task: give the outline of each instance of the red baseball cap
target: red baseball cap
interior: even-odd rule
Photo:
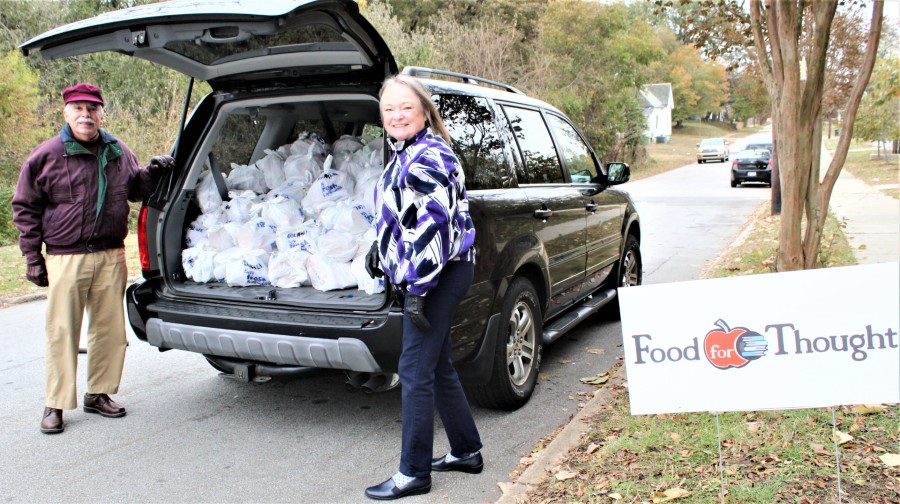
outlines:
[[[102,95],[101,89],[99,87],[86,83],[79,83],[75,85],[67,88],[62,93],[63,99],[65,104],[76,101],[83,101],[99,103],[101,105],[105,105]]]

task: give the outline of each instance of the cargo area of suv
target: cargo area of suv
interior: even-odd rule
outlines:
[[[192,79],[208,82],[212,89],[184,119],[173,153],[177,164],[142,207],[138,225],[143,278],[125,292],[128,317],[137,337],[162,350],[178,349],[204,354],[215,368],[247,380],[255,374],[291,374],[312,367],[347,370],[353,383],[379,376],[384,387],[392,386],[402,341],[402,306],[390,288],[360,272],[360,261],[374,237],[372,187],[386,160],[386,141],[379,116],[378,91],[383,79],[399,70],[384,41],[350,0],[312,0],[222,4],[179,0],[111,12],[48,32],[21,45],[24,51],[39,51],[48,59],[109,49],[178,69]],[[615,299],[617,288],[641,283],[640,220],[630,197],[612,186],[628,181],[631,169],[624,163],[603,163],[564,113],[509,86],[469,75],[408,67],[403,72],[419,77],[431,92],[451,135],[453,147],[465,171],[470,210],[476,229],[477,257],[474,280],[453,321],[453,358],[472,400],[490,408],[513,409],[527,403],[538,380],[542,348]]]

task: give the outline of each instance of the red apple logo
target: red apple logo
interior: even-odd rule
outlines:
[[[763,336],[744,327],[739,327],[732,329],[720,318],[715,324],[718,328],[709,332],[704,339],[704,350],[708,361],[718,369],[739,368],[751,361],[763,356],[767,348],[767,342]]]

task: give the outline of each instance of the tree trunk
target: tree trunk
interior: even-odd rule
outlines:
[[[815,268],[831,193],[846,157],[853,131],[853,122],[863,93],[870,77],[880,37],[883,8],[883,0],[874,2],[865,56],[845,110],[838,145],[824,178],[820,181],[820,165],[822,138],[822,98],[831,25],[837,8],[838,0],[766,0],[764,9],[760,0],[750,0],[751,27],[757,59],[772,101],[774,120],[773,139],[778,151],[777,159],[782,199],[782,211],[776,265],[778,271]],[[805,31],[812,36],[810,46],[803,48],[799,45]],[[806,78],[801,80],[801,53],[806,57]],[[801,231],[804,216],[807,223],[805,237]],[[767,28],[766,35],[761,29],[764,22]],[[808,8],[812,16],[803,17]]]

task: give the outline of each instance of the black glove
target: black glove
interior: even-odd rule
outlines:
[[[375,278],[381,278],[384,276],[384,272],[380,269],[380,265],[377,242],[373,242],[365,258],[365,268],[370,277]]]
[[[424,313],[425,305],[425,297],[407,293],[406,298],[405,311],[406,315],[417,328],[421,331],[431,331],[431,326]]]
[[[44,260],[40,259],[39,261],[27,264],[26,271],[26,278],[39,287],[45,287],[49,286],[48,274],[46,268]]]
[[[164,175],[167,172],[172,170],[175,165],[175,160],[172,156],[165,155],[156,156],[151,159],[147,169],[149,173],[153,178],[157,179]]]

